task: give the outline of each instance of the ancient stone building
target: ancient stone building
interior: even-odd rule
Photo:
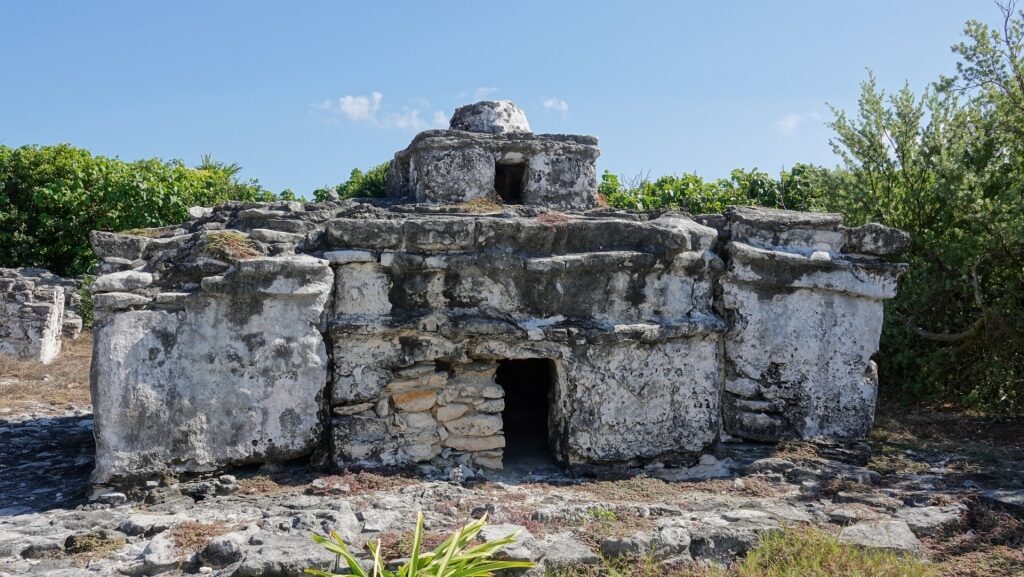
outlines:
[[[906,234],[876,225],[846,229],[840,216],[736,207],[721,215],[622,212],[597,206],[595,174],[596,140],[590,137],[532,135],[523,114],[510,103],[484,103],[456,111],[451,130],[424,132],[392,162],[388,201],[228,203],[146,237],[96,232],[91,239],[105,274],[96,281],[93,386],[98,482],[145,478],[163,471],[200,472],[235,464],[279,461],[323,451],[337,468],[464,464],[494,470],[517,454],[543,452],[572,467],[689,464],[723,438],[850,440],[865,435],[873,418],[877,377],[871,357],[877,348],[884,300],[893,296],[903,265],[887,260],[907,244]],[[465,201],[500,196],[503,206]]]
[[[597,179],[595,162],[600,153],[596,138],[590,136],[533,134],[523,113],[508,100],[464,106],[455,111],[449,130],[428,130],[417,135],[409,147],[395,155],[388,174],[388,196],[399,202],[459,203],[483,197],[498,197],[504,203],[543,206],[564,210],[584,210],[597,206]]]
[[[82,319],[77,312],[79,282],[73,279],[66,279],[39,268],[24,268],[18,269],[0,268],[0,354],[50,363],[60,351],[62,338],[77,339],[82,329]]]

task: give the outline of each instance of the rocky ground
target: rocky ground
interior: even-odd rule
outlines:
[[[418,478],[402,472],[327,474],[298,463],[185,481],[168,478],[131,495],[112,492],[88,495],[88,476],[92,463],[91,413],[83,404],[32,402],[24,391],[14,404],[0,391],[0,463],[0,576],[29,575],[63,576],[212,574],[244,577],[300,574],[302,567],[329,567],[332,557],[313,543],[309,534],[335,530],[357,546],[380,538],[389,559],[406,556],[417,511],[426,516],[428,547],[470,519],[486,513],[492,525],[485,534],[489,539],[519,528],[521,537],[503,555],[535,561],[552,574],[600,574],[619,559],[641,559],[658,574],[708,575],[707,565],[732,566],[767,534],[781,532],[798,540],[804,527],[814,526],[841,542],[927,560],[915,569],[926,575],[1024,575],[1024,442],[1020,423],[997,422],[961,414],[884,412],[869,443],[843,447],[790,444],[776,447],[726,442],[717,456],[688,471],[649,470],[616,479],[576,478],[545,465],[513,468],[515,474],[492,478],[434,470],[435,479]],[[729,477],[703,480],[677,480],[685,476],[728,473]],[[45,397],[46,386],[32,387]]]

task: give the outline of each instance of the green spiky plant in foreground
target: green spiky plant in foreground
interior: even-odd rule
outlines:
[[[534,566],[532,562],[492,560],[492,556],[503,547],[514,542],[519,532],[474,546],[469,546],[486,524],[486,515],[462,527],[432,551],[422,553],[424,516],[418,512],[417,524],[413,537],[413,544],[409,560],[394,572],[387,570],[385,561],[381,557],[381,540],[367,545],[373,556],[373,571],[370,575],[362,568],[339,534],[333,530],[328,537],[313,533],[313,540],[336,556],[332,572],[308,568],[304,572],[319,577],[336,577],[342,575],[358,577],[488,577],[496,571],[517,568],[528,568]],[[349,574],[340,573],[342,560],[348,566]]]

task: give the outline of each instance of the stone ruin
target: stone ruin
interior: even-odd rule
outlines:
[[[77,312],[80,305],[80,281],[57,276],[44,269],[27,267],[18,269],[0,268],[0,355],[12,356],[18,358],[36,360],[45,364],[51,363],[61,350],[62,338],[76,339],[82,331],[83,321]]]
[[[791,439],[846,441],[863,437],[871,428],[878,380],[875,362],[885,300],[893,297],[905,265],[887,260],[907,245],[906,234],[875,224],[846,229],[840,215],[735,207],[719,215],[689,215],[670,211],[635,213],[600,207],[596,191],[596,138],[531,134],[522,112],[506,101],[459,108],[449,129],[423,132],[390,165],[389,198],[323,202],[230,203],[211,209],[193,209],[191,221],[142,236],[94,231],[91,241],[105,272],[93,285],[95,308],[93,386],[98,483],[138,482],[168,472],[189,473],[310,456],[337,469],[467,465],[475,469],[501,469],[507,457],[544,452],[573,470],[644,466],[683,467],[730,438],[772,441]]]

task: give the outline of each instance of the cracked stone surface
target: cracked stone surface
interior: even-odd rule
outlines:
[[[518,538],[498,557],[536,561],[538,576],[544,569],[584,564],[643,551],[667,566],[690,562],[728,564],[755,546],[760,536],[787,526],[815,525],[852,544],[925,556],[943,539],[956,539],[983,498],[1013,494],[1011,489],[996,493],[960,482],[945,455],[930,457],[928,472],[882,474],[863,466],[864,447],[820,446],[811,454],[779,456],[769,444],[726,443],[719,454],[733,478],[684,482],[659,480],[660,470],[637,471],[639,476],[606,480],[577,477],[554,468],[534,468],[520,476],[468,472],[462,484],[439,478],[442,470],[417,478],[404,474],[346,473],[332,476],[300,463],[237,471],[237,475],[205,476],[183,481],[168,477],[130,494],[101,493],[86,501],[92,418],[86,410],[8,417],[0,423],[0,510],[0,575],[86,576],[210,574],[224,576],[299,575],[305,567],[328,568],[331,558],[308,539],[311,532],[339,531],[365,563],[370,560],[365,542],[412,530],[417,510],[425,513],[428,537],[441,536],[486,512],[491,523],[484,534],[491,539],[521,530]],[[98,543],[104,547],[93,552],[81,543]],[[392,557],[405,556],[395,548]]]

